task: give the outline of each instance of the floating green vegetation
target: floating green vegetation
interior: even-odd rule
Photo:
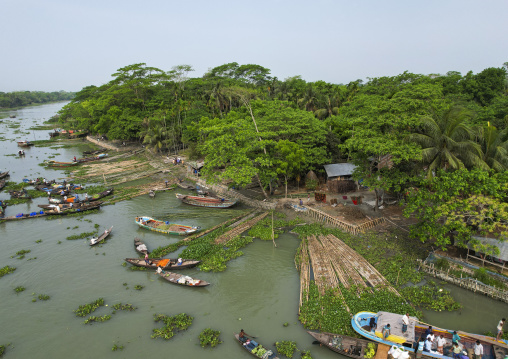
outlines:
[[[104,302],[103,298],[100,298],[94,301],[94,302],[82,305],[79,306],[77,310],[75,310],[76,316],[83,317],[93,312],[101,306],[104,306]]]
[[[144,267],[131,266],[128,268],[132,271],[144,271],[148,270],[148,269]],[[124,263],[125,265],[125,262]]]
[[[31,257],[33,258],[28,258],[27,261],[34,260],[38,258],[36,257]]]
[[[14,288],[14,290],[16,293],[20,293],[26,290],[26,288],[22,286],[17,286],[19,287]]]
[[[79,228],[79,225],[75,226],[72,228],[73,230]]]
[[[4,192],[15,191],[19,191],[28,186],[30,185],[24,182],[17,183],[17,182],[8,181],[7,180],[6,185],[4,188]]]
[[[145,287],[142,285],[138,285],[140,284],[134,286],[135,291],[136,290],[140,290],[139,291],[143,289]]]
[[[10,343],[8,344],[0,345],[0,356],[1,358],[4,354],[6,350],[6,348],[10,346],[12,344]]]
[[[74,235],[72,235],[65,238],[68,240],[74,240],[86,238],[94,235],[98,233],[95,231],[92,232],[84,232],[80,234]]]
[[[17,252],[16,253],[16,254],[10,257],[13,258],[21,259],[25,258],[25,254],[27,254],[31,252],[31,250],[21,250]]]
[[[301,359],[312,359],[312,357],[310,351],[302,351],[301,354]]]
[[[200,346],[205,347],[209,344],[212,348],[216,346],[221,343],[223,342],[219,340],[219,336],[221,332],[210,328],[206,328],[199,334]]]
[[[50,296],[45,294],[39,294],[38,297],[39,300],[46,301],[50,299]]]
[[[127,304],[117,303],[112,306],[112,308],[115,310],[122,310],[133,311],[137,309],[137,307],[135,307],[131,304]]]
[[[42,239],[39,239],[34,242],[38,244],[41,243],[42,243]]]
[[[292,341],[281,341],[275,343],[276,345],[277,351],[279,354],[284,355],[289,358],[292,358],[294,353],[297,349],[296,342]],[[257,353],[252,352],[254,354],[262,357],[263,354],[259,355],[259,351],[258,349]],[[258,347],[254,349],[254,350],[260,347],[259,345]],[[263,349],[265,348],[260,348]],[[266,348],[265,351],[266,353]]]
[[[110,188],[105,188],[107,187],[100,185],[96,185],[98,186],[89,186],[83,189],[76,189],[74,192],[79,194],[86,193],[90,196],[91,196],[105,191]]]
[[[18,156],[16,155],[18,154],[7,154],[3,156],[10,157],[8,156],[14,157]]]
[[[123,350],[124,348],[124,346],[122,345],[118,345],[115,343],[112,348],[112,351]]]
[[[95,322],[103,322],[107,321],[111,319],[111,315],[106,315],[102,316],[91,316],[84,321],[84,324],[89,324]]]
[[[175,335],[175,331],[179,331],[186,330],[192,323],[193,317],[188,315],[184,313],[179,314],[174,316],[168,316],[161,314],[154,314],[154,321],[158,322],[162,321],[164,323],[164,327],[159,329],[160,328],[153,329],[153,333],[150,338],[162,338],[166,340],[170,339]]]
[[[283,325],[284,327],[288,327],[289,325],[288,321],[287,323],[286,321]]]
[[[412,303],[422,309],[428,309],[436,311],[451,311],[461,309],[462,305],[456,302],[446,289],[440,288],[432,281],[428,281],[430,282],[426,285],[418,287],[414,286],[408,286],[401,289],[401,294]]]
[[[30,130],[52,130],[54,129],[54,125],[48,124],[46,125],[35,125],[27,129]]]
[[[11,273],[15,271],[16,269],[17,268],[13,267],[6,266],[0,269],[0,277],[4,277],[3,276]]]

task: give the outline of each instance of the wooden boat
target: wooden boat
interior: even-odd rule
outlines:
[[[178,187],[183,188],[181,189],[195,190],[196,188],[195,186],[189,183],[182,181],[183,182],[178,182],[176,183]]]
[[[85,198],[87,197],[81,196],[82,197],[76,196],[66,198],[68,199],[60,198],[49,198],[49,202],[52,203],[56,204],[65,203],[77,203],[77,201],[84,202],[84,203],[97,201],[113,193],[113,188],[107,190],[92,196],[88,197],[88,199]]]
[[[83,202],[79,202],[81,203],[71,203],[51,204],[46,204],[48,205],[40,204],[38,206],[39,208],[48,209],[56,209],[57,206],[61,209],[79,208],[88,206],[90,204]],[[102,202],[99,203],[102,204]]]
[[[358,312],[351,320],[353,328],[357,333],[370,340],[390,346],[394,346],[401,347],[405,350],[414,354],[415,350],[413,347],[414,342],[418,340],[428,327],[419,322],[416,318],[410,316],[408,328],[406,332],[402,333],[402,315],[393,313],[385,312],[371,313],[373,312]],[[461,339],[459,343],[463,346],[462,350],[469,352],[473,349],[476,340],[479,340],[483,347],[484,352],[483,359],[496,359],[496,353],[504,353],[508,354],[508,343],[506,340],[498,341],[494,338],[482,335],[457,331]],[[431,358],[452,358],[453,354],[451,349],[452,341],[452,330],[450,330],[433,327],[433,331],[436,336],[443,335],[446,340],[444,348],[444,355],[440,355],[433,345],[433,350],[429,352],[425,352],[425,355]],[[384,340],[382,330],[386,324],[390,324],[390,335]],[[372,332],[369,324],[372,317],[376,322],[376,327]]]
[[[31,199],[32,197],[24,190],[20,191],[9,191],[9,195],[10,194],[12,198],[27,199]]]
[[[5,171],[7,172],[0,172],[0,179],[10,176],[9,173],[9,171]]]
[[[150,217],[146,217],[136,217],[135,221],[140,227],[161,233],[167,234],[184,235],[188,235],[199,231],[200,227],[196,226],[190,226],[175,224],[154,219]]]
[[[6,185],[6,181],[4,180],[0,180],[0,190],[4,188]]]
[[[65,196],[69,195],[69,191],[63,188],[48,187],[45,185],[36,185],[35,188],[37,190],[48,193],[49,191],[51,195],[56,195]]]
[[[195,287],[202,287],[207,286],[211,283],[201,280],[197,279],[194,279],[188,276],[176,273],[164,271],[160,272],[160,273],[156,272],[157,274],[166,280],[172,283],[186,286]]]
[[[225,198],[221,198],[209,196],[194,196],[184,195],[177,193],[176,197],[184,203],[191,205],[204,207],[219,208],[228,208],[232,206],[237,203],[237,200],[230,200]]]
[[[103,149],[101,150],[87,151],[83,151],[83,155],[85,156],[90,155],[94,155],[104,153],[108,150],[103,150]]]
[[[333,351],[348,357],[360,359],[365,359],[365,355],[367,351],[368,344],[374,345],[374,348],[377,352],[377,345],[372,341],[361,339],[351,337],[343,335],[324,332],[319,333],[310,331],[307,331],[307,333],[314,337],[318,341],[323,345]]]
[[[8,117],[12,118],[16,118],[16,115],[11,115]]]
[[[60,132],[56,131],[52,132],[49,132],[50,139],[51,138],[56,137],[60,135]]]
[[[185,269],[194,267],[200,263],[200,261],[194,260],[190,260],[184,259],[179,266],[177,263],[177,259],[152,258],[149,259],[150,264],[147,264],[143,258],[126,258],[125,261],[135,266],[147,268],[152,269],[157,269],[160,265],[163,269],[167,269],[176,270]]]
[[[113,228],[113,226],[103,232],[100,236],[96,237],[92,237],[90,242],[90,246],[92,246],[102,242],[103,243],[105,239],[109,236]]]
[[[135,250],[139,253],[143,255],[150,254],[146,245],[141,239],[136,237],[134,240],[134,244]]]
[[[29,147],[34,145],[35,144],[29,141],[18,141],[17,143],[19,147]]]
[[[78,159],[77,160],[78,163],[82,163],[87,162],[99,160],[104,158],[107,157],[107,154],[103,153],[100,154],[96,156],[91,157],[87,157]]]
[[[266,348],[265,348],[260,344],[259,344],[252,339],[247,336],[243,337],[247,339],[244,341],[240,339],[239,334],[235,333],[235,337],[237,341],[241,344],[243,348],[249,352],[251,354],[259,358],[262,357],[268,359],[279,359],[272,351]],[[262,349],[267,350],[260,357],[257,353]]]
[[[150,190],[148,194],[151,198],[154,198],[156,194],[154,190]]]
[[[52,161],[45,161],[46,166],[56,168],[68,167],[80,165],[79,164],[78,162],[60,162],[54,161],[50,160]]]
[[[37,218],[52,215],[65,215],[77,213],[100,208],[100,204],[95,204],[93,205],[85,206],[78,208],[67,209],[58,211],[58,209],[53,210],[49,210],[37,212],[33,212],[25,214],[24,213],[20,213],[14,216],[5,217],[1,220],[6,221],[20,220],[24,219]]]

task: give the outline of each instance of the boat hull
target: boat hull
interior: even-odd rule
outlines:
[[[200,230],[200,227],[196,226],[195,227],[176,224],[172,224],[157,220],[150,217],[146,217],[136,217],[135,222],[140,227],[153,231],[165,234],[182,235],[189,235],[195,233]]]
[[[231,207],[237,203],[236,199],[234,201],[226,199],[222,200],[221,198],[210,197],[206,196],[201,197],[197,196],[190,196],[184,195],[177,193],[176,196],[178,199],[184,203],[195,206],[213,208],[227,208]]]
[[[196,279],[183,275],[176,273],[164,271],[162,272],[157,274],[163,278],[171,283],[180,285],[184,286],[195,287],[204,287],[210,285],[208,282]],[[191,278],[188,280],[184,281],[180,280],[183,278]]]

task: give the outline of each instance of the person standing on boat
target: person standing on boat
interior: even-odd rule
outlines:
[[[479,340],[477,340],[474,346],[474,359],[482,359],[483,353],[483,347]]]
[[[409,316],[407,312],[402,318],[402,333],[408,332],[407,331],[407,330],[409,323]]]
[[[163,272],[162,267],[159,265],[157,268],[157,273],[159,274]]]
[[[496,340],[499,341],[500,341],[501,337],[503,333],[503,327],[506,320],[505,318],[501,318],[503,319],[499,321],[497,328],[497,333]]]
[[[147,265],[150,265],[149,256],[148,258],[148,253],[146,253],[144,259],[144,260]]]
[[[382,332],[383,338],[386,340],[387,337],[390,336],[390,330],[391,332],[390,324],[387,324],[383,327]]]
[[[177,263],[178,266],[182,265],[183,261],[183,259],[182,258],[178,258]]]
[[[424,351],[429,352],[432,350],[432,342],[428,336],[425,340],[424,347]]]
[[[422,353],[424,349],[424,340],[421,338],[420,338],[417,344],[416,359],[420,359],[422,357]]]
[[[442,333],[437,340],[437,351],[442,355],[443,355],[444,345],[446,344],[446,340],[443,335]]]
[[[452,348],[453,354],[453,358],[456,359],[460,359],[461,353],[461,348],[458,343],[459,342],[454,342],[453,345],[453,350]]]
[[[455,330],[454,332],[453,330],[452,343],[456,343],[458,344],[461,338],[460,337]]]

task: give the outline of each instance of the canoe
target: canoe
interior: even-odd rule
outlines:
[[[402,315],[393,313],[385,312],[372,313],[372,312],[358,312],[350,321],[355,331],[364,337],[373,341],[391,346],[401,347],[405,350],[411,353],[415,352],[413,345],[422,335],[428,327],[413,317],[409,317],[409,324],[406,332],[402,333]],[[461,338],[460,343],[463,347],[463,351],[471,351],[477,339],[482,344],[484,350],[483,359],[496,359],[495,353],[501,351],[508,352],[508,344],[507,340],[497,341],[494,338],[482,335],[456,331]],[[433,327],[433,331],[436,337],[442,334],[447,341],[444,347],[444,355],[441,355],[435,351],[435,343],[433,346],[433,350],[429,352],[425,352],[425,355],[432,358],[452,358],[453,354],[451,350],[453,330],[442,329],[437,327]],[[391,331],[389,336],[384,339],[381,331],[386,324],[390,324]],[[372,332],[369,325],[372,317],[376,322],[376,327]]]
[[[165,222],[148,217],[142,216],[144,217],[136,217],[135,221],[140,227],[161,233],[167,234],[184,235],[188,235],[199,231],[200,227],[198,226],[189,226],[169,223],[168,221]]]
[[[152,258],[149,258],[149,262],[152,264],[146,264],[144,258],[126,258],[125,261],[135,266],[147,268],[152,269],[157,269],[158,266],[160,266],[164,269],[168,269],[175,270],[185,269],[194,267],[200,263],[200,261],[194,260],[190,260],[184,259],[181,265],[177,265],[177,259]]]
[[[184,203],[191,205],[204,207],[217,208],[228,208],[232,206],[237,203],[237,200],[230,200],[225,198],[221,198],[209,196],[194,196],[184,195],[177,193],[176,197]]]
[[[63,187],[61,188],[49,187],[45,185],[36,185],[35,188],[37,190],[48,193],[49,191],[51,195],[56,195],[65,196],[69,195],[69,191],[64,189]]]
[[[77,159],[77,162],[80,163],[88,162],[93,161],[99,160],[104,158],[108,156],[107,154],[102,153],[96,156],[90,157],[86,157]]]
[[[25,191],[9,191],[9,195],[10,194],[12,198],[27,199],[31,199],[32,197]]]
[[[18,141],[17,144],[20,147],[29,147],[34,145],[35,144],[29,141]]]
[[[63,210],[59,212],[56,210],[51,210],[36,212],[26,213],[20,213],[14,216],[5,217],[1,220],[6,221],[20,220],[24,219],[37,218],[52,215],[65,215],[77,213],[100,208],[100,204],[95,204],[88,206],[84,206],[80,208],[75,208]]]
[[[83,155],[85,156],[90,155],[92,155],[104,153],[108,150],[104,150],[103,148],[103,150],[87,151],[83,151]]]
[[[0,172],[0,179],[10,176],[9,173],[9,171],[5,171],[7,172]]]
[[[194,190],[197,188],[193,185],[186,182],[176,182],[177,186],[183,189]]]
[[[377,351],[377,345],[373,342],[368,340],[355,338],[343,335],[324,332],[319,333],[310,331],[307,331],[307,333],[314,337],[318,341],[323,345],[333,351],[348,357],[352,358],[361,359],[365,359],[365,355],[367,351],[367,346],[370,342],[373,344],[376,351]]]
[[[96,237],[92,237],[90,242],[90,246],[97,245],[95,244],[101,243],[109,236],[113,228],[113,226],[103,232],[100,236]]]
[[[176,273],[164,271],[160,273],[155,272],[157,273],[157,274],[166,280],[172,283],[186,286],[195,287],[202,287],[207,286],[211,283],[201,280],[197,279],[194,279],[188,276]]]
[[[51,167],[59,168],[62,167],[67,167],[76,166],[80,164],[77,162],[65,162],[49,161],[45,161],[46,166]]]
[[[68,197],[66,200],[62,198],[50,198],[48,202],[58,204],[63,203],[76,203],[77,201],[78,200],[85,203],[92,202],[96,201],[105,197],[109,195],[114,192],[113,188],[107,190],[97,194],[93,196],[88,197],[88,201],[83,195],[79,197]]]
[[[134,240],[134,244],[135,250],[139,253],[143,255],[149,254],[149,252],[146,245],[141,239],[136,237]]]
[[[241,344],[243,348],[251,354],[259,358],[262,357],[268,359],[279,359],[272,351],[268,349],[263,347],[263,346],[252,339],[244,335],[245,341],[241,340],[239,336],[239,334],[235,333],[235,337],[237,341]],[[258,355],[258,352],[261,352],[261,355]]]
[[[69,203],[49,204],[46,205],[42,204],[38,204],[39,209],[40,208],[47,209],[56,209],[54,208],[58,207],[61,209],[79,208],[83,207],[87,207],[89,204],[81,202],[79,203]],[[97,204],[102,204],[102,202],[98,202]]]

